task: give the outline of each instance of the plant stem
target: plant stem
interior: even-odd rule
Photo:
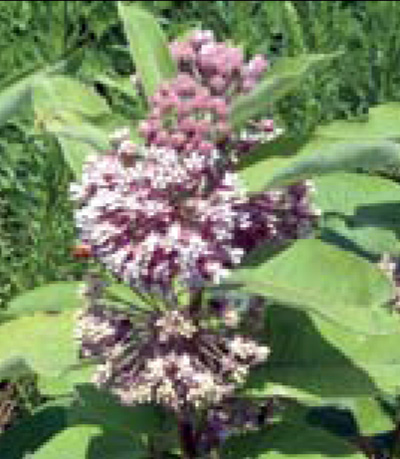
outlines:
[[[191,422],[187,419],[184,418],[178,421],[181,447],[181,448],[184,459],[196,459],[196,444],[193,426]]]

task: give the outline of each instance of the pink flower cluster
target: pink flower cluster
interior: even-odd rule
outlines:
[[[105,155],[91,158],[84,167],[81,183],[71,186],[72,196],[80,207],[76,212],[76,220],[82,242],[90,245],[93,253],[118,277],[134,287],[166,296],[171,293],[171,286],[175,278],[190,288],[199,288],[208,280],[218,283],[235,266],[241,261],[243,256],[261,242],[296,237],[309,226],[313,214],[308,202],[309,187],[306,183],[293,186],[284,191],[266,192],[247,198],[240,189],[236,174],[228,171],[221,172],[216,169],[213,157],[197,156],[197,152],[182,156],[175,150],[158,147],[135,147],[137,151],[142,150],[143,159],[128,167],[119,154]],[[121,143],[120,150],[125,148],[126,140]]]
[[[178,412],[187,408],[213,404],[232,394],[236,386],[243,383],[251,366],[263,362],[269,354],[269,348],[237,334],[229,336],[221,331],[209,330],[203,325],[200,317],[195,322],[186,308],[161,311],[150,311],[139,317],[107,308],[99,299],[99,291],[89,285],[83,292],[87,307],[79,313],[76,337],[80,343],[83,357],[98,357],[103,362],[96,371],[94,381],[97,385],[108,388],[120,398],[123,403],[132,404],[151,402],[159,403]]]
[[[260,143],[270,140],[279,133],[270,119],[252,120],[241,133],[233,132],[228,120],[233,100],[252,89],[262,77],[267,67],[267,61],[260,55],[245,63],[241,49],[216,42],[210,31],[195,32],[185,41],[171,43],[171,50],[180,71],[176,78],[163,84],[150,101],[149,116],[138,126],[144,144],[132,142],[128,128],[117,131],[111,138],[112,149],[108,154],[91,156],[84,165],[81,181],[71,185],[71,195],[77,206],[75,216],[80,238],[94,256],[119,279],[146,294],[155,294],[165,302],[165,309],[148,311],[141,316],[134,306],[127,312],[116,311],[101,299],[102,283],[93,279],[84,290],[85,308],[79,313],[77,334],[83,357],[100,357],[103,363],[96,372],[95,382],[110,389],[126,403],[157,402],[178,411],[187,406],[212,405],[231,395],[236,385],[243,383],[250,367],[267,359],[269,349],[235,332],[240,319],[229,301],[218,305],[209,301],[206,306],[207,314],[219,317],[223,329],[209,329],[206,320],[189,305],[179,304],[176,286],[183,287],[193,294],[210,282],[218,283],[257,245],[301,237],[309,231],[316,214],[308,199],[313,186],[306,181],[281,189],[249,195],[242,188],[234,167],[237,155]],[[258,300],[252,307],[255,318],[259,316],[260,304]]]
[[[222,95],[230,102],[233,98],[241,93],[247,92],[253,89],[260,80],[268,67],[268,63],[263,55],[255,55],[249,62],[245,63],[243,52],[240,47],[232,47],[223,42],[217,42],[212,31],[207,31],[196,31],[185,40],[172,42],[170,46],[171,53],[177,62],[180,70],[187,73],[197,76],[205,87],[209,88],[213,94]]]

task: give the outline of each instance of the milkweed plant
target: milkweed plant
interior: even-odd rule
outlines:
[[[45,71],[30,81],[37,126],[56,138],[75,177],[70,189],[78,242],[73,254],[86,261],[88,272],[83,281],[65,281],[42,286],[11,301],[0,329],[0,342],[11,344],[2,367],[8,379],[24,371],[35,374],[46,402],[37,409],[44,420],[55,406],[66,415],[42,443],[21,446],[35,458],[203,458],[378,457],[378,450],[397,458],[397,397],[400,384],[399,277],[397,270],[400,188],[393,172],[400,163],[399,131],[400,107],[396,102],[372,108],[367,121],[335,121],[300,139],[293,137],[279,115],[279,100],[291,91],[300,90],[307,77],[314,77],[341,54],[305,55],[271,60],[263,54],[248,55],[244,47],[218,40],[212,30],[192,30],[168,43],[154,17],[136,5],[117,3],[135,67],[131,80],[133,98],[142,98],[147,110],[139,120],[127,120],[112,114],[107,102],[87,85],[57,71]],[[5,448],[12,448],[13,428],[5,434]]]

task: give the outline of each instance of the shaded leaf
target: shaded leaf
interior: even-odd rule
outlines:
[[[107,429],[113,430],[128,434],[153,433],[158,433],[162,430],[167,419],[165,412],[160,408],[154,405],[140,405],[133,407],[125,406],[120,403],[117,397],[105,390],[97,389],[94,385],[88,384],[78,385],[77,391],[77,395],[70,414],[70,422],[73,424],[89,424],[100,425]]]
[[[126,4],[118,1],[118,9],[130,47],[131,54],[146,95],[149,99],[164,80],[173,78],[176,74],[176,66],[170,54],[167,42],[160,27],[152,15],[135,4]]]
[[[144,458],[144,454],[137,442],[133,437],[127,436],[122,436],[113,432],[104,435],[101,428],[94,426],[74,426],[63,431],[54,437],[39,450],[32,458],[36,459],[131,459]]]
[[[255,433],[251,433],[238,437],[234,437],[228,440],[223,447],[222,456],[225,459],[235,459],[239,458],[256,459],[300,458],[315,459],[320,458],[333,457],[364,458],[362,454],[356,452],[355,447],[349,443],[320,429],[311,427],[301,423],[292,425],[286,423],[282,423],[267,430]]]
[[[0,443],[0,457],[7,459],[20,459],[31,453],[33,453],[55,435],[67,427],[67,410],[66,406],[58,404],[48,405],[41,408],[32,415],[27,416],[19,420],[19,422],[1,434]]]

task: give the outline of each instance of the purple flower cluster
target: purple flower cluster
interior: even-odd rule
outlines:
[[[230,334],[220,330],[210,330],[205,323],[209,318],[209,314],[193,319],[186,308],[161,311],[153,310],[134,318],[127,313],[105,308],[101,300],[98,287],[92,281],[82,293],[87,304],[85,309],[79,313],[76,337],[80,343],[83,357],[98,357],[104,362],[98,367],[93,381],[100,386],[108,388],[126,404],[153,402],[167,406],[177,412],[183,411],[189,407],[206,406],[220,402],[223,398],[232,394],[236,386],[243,383],[251,366],[263,362],[269,354],[268,347],[257,344],[252,340],[237,334]]]
[[[267,359],[269,349],[235,332],[240,319],[235,309],[225,302],[224,310],[218,310],[210,301],[193,314],[192,304],[179,304],[176,286],[183,287],[191,293],[200,291],[207,282],[219,283],[254,247],[267,242],[274,243],[300,237],[308,233],[316,214],[308,199],[313,185],[303,182],[281,189],[249,195],[242,188],[234,167],[237,156],[251,147],[270,140],[280,133],[271,119],[251,120],[242,132],[234,132],[229,122],[229,115],[234,99],[255,87],[269,65],[261,55],[245,63],[241,49],[216,42],[210,31],[198,31],[185,41],[172,43],[171,48],[180,72],[176,78],[163,84],[150,101],[149,116],[138,125],[144,144],[132,142],[128,128],[117,131],[111,138],[112,150],[108,154],[91,156],[84,165],[81,181],[71,185],[71,195],[77,206],[75,216],[81,239],[95,257],[120,280],[146,294],[155,294],[165,302],[165,308],[148,311],[138,317],[134,304],[128,312],[114,310],[102,297],[102,283],[93,278],[83,292],[87,304],[79,314],[77,334],[83,357],[98,357],[103,361],[95,374],[95,382],[110,389],[128,404],[152,401],[179,411],[188,406],[212,405],[231,395],[236,386],[244,382],[250,367]],[[213,315],[220,318],[220,328],[210,328],[208,320]],[[259,301],[252,312],[259,317]]]
[[[240,189],[236,174],[226,171],[210,179],[214,167],[213,158],[197,156],[196,151],[182,158],[176,150],[154,147],[136,147],[136,151],[143,150],[143,159],[127,167],[119,154],[92,157],[84,167],[81,184],[72,186],[73,197],[80,207],[76,212],[76,220],[82,242],[92,247],[92,252],[118,277],[134,287],[164,295],[168,295],[173,280],[177,279],[190,288],[197,288],[209,280],[217,282],[242,260],[243,255],[262,242],[296,237],[309,227],[313,215],[308,200],[309,187],[307,183],[292,186],[284,191],[271,191],[248,197]],[[125,153],[127,140],[123,140],[120,147]],[[202,174],[205,169],[210,174]]]

